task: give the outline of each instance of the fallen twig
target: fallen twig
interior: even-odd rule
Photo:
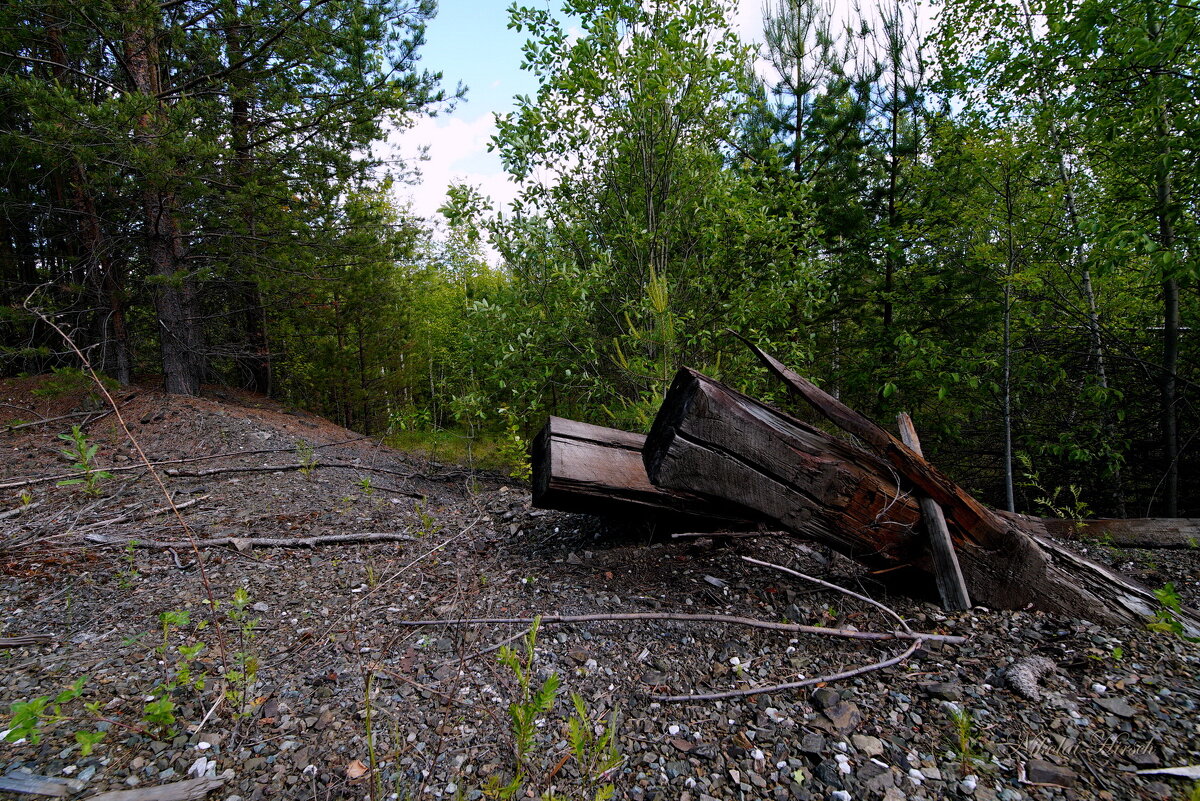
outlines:
[[[281,538],[247,537],[225,537],[195,540],[194,546],[198,548],[205,547],[231,546],[240,551],[257,547],[315,547],[319,545],[347,543],[400,541],[420,541],[421,538],[406,534],[386,532],[365,532],[355,534],[321,535],[309,537]],[[125,547],[131,545],[138,548],[175,549],[192,548],[194,544],[187,541],[163,541],[132,538],[110,539],[98,534],[88,534],[84,538],[98,544]]]
[[[0,520],[6,520],[15,517],[28,510],[37,507],[41,505],[41,501],[37,501],[0,513]]]
[[[30,427],[44,425],[61,420],[96,415],[97,411],[82,411],[68,414],[15,425],[8,424],[4,427],[6,431],[15,431]]]
[[[282,448],[260,449],[230,452],[153,462],[145,461],[122,467],[117,466],[103,467],[106,472],[114,473],[161,467],[169,465],[192,463],[209,460],[275,453],[295,452],[295,447]],[[31,478],[0,484],[0,489],[11,489],[77,477],[77,472],[43,477]],[[322,444],[312,444],[314,450],[352,443],[369,438],[364,436]]]
[[[820,683],[842,680],[878,670],[900,663],[909,657],[924,643],[919,637],[903,653],[881,661],[835,674],[807,679],[788,683],[738,690],[714,693],[672,696],[655,694],[650,696],[654,701],[666,702],[716,700],[753,695],[762,695],[787,690],[795,689]]]
[[[737,616],[701,613],[694,614],[651,612],[631,613],[605,613],[582,615],[544,615],[540,617],[542,624],[565,624],[608,621],[649,620],[691,622],[716,622],[793,633],[802,633],[851,639],[877,641],[903,639],[908,640],[939,641],[954,644],[965,642],[966,638],[962,636],[906,631],[870,632],[786,623],[779,623]],[[408,626],[426,626],[443,625],[450,626],[473,625],[527,625],[533,623],[534,617],[522,618],[465,618],[436,620],[395,621],[393,625]]]
[[[132,514],[97,522],[77,529],[77,531],[83,532],[121,523],[139,521],[164,514],[171,513],[176,510],[182,510],[210,497],[208,494],[173,506],[165,506],[139,513]]]
[[[47,634],[40,634],[36,635],[23,635],[12,637],[0,637],[0,648],[12,648],[49,643],[53,640],[53,635]]]
[[[742,556],[743,560],[756,565],[767,567],[804,580],[836,591],[865,602],[878,608],[898,621],[905,631],[912,632],[912,630],[900,615],[885,605],[868,597],[823,580],[812,577],[789,568],[748,557]]]

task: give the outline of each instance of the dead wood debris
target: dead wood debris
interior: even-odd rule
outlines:
[[[97,544],[124,547],[167,549],[186,549],[231,546],[240,551],[258,547],[316,547],[320,545],[334,544],[401,541],[418,541],[422,538],[406,534],[390,532],[365,532],[361,533],[287,538],[244,537],[224,537],[204,539],[166,541],[131,538],[107,538],[99,534],[88,534],[84,538]]]
[[[23,635],[11,637],[0,637],[0,648],[15,648],[48,643],[53,640],[53,636],[49,634],[41,634],[37,635]]]

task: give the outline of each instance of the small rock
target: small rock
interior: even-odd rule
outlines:
[[[889,788],[894,787],[895,783],[894,777],[890,769],[879,765],[874,762],[868,762],[855,773],[856,777],[870,793],[880,793]]]
[[[869,757],[881,756],[884,752],[884,744],[879,738],[863,735],[856,734],[851,736],[851,741],[855,748]]]
[[[1139,768],[1153,768],[1160,765],[1160,761],[1157,755],[1152,752],[1138,752],[1129,754],[1128,758],[1130,762]]]
[[[958,701],[962,699],[963,693],[961,685],[956,682],[937,682],[923,685],[920,688],[929,696],[937,699],[949,701]]]
[[[824,710],[837,704],[841,701],[841,696],[835,691],[828,688],[820,688],[813,692],[811,699],[814,706],[820,710]]]
[[[806,733],[801,739],[799,747],[800,752],[811,757],[819,757],[825,748],[826,744],[825,738],[821,735],[816,733]]]
[[[862,721],[861,713],[856,705],[849,702],[840,701],[822,712],[833,725],[836,731],[841,734],[846,734],[858,726]]]
[[[1040,759],[1030,759],[1026,764],[1026,779],[1031,782],[1049,784],[1054,784],[1065,787],[1071,787],[1077,779],[1078,775],[1075,771]]]
[[[1114,715],[1125,718],[1131,718],[1137,714],[1137,710],[1129,704],[1127,700],[1123,698],[1100,698],[1092,700],[1094,704]]]

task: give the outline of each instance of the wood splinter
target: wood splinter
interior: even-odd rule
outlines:
[[[963,611],[971,607],[969,593],[958,561],[953,542],[941,506],[932,498],[923,495],[918,498],[924,524],[928,534],[937,588],[944,608],[949,611]],[[919,456],[923,456],[918,435],[908,413],[901,412],[896,418],[903,443]]]

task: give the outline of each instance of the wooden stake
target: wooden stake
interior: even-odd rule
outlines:
[[[962,611],[971,608],[970,598],[941,506],[931,498],[922,495],[918,500],[929,538],[937,588],[944,608],[950,611]],[[911,419],[907,413],[902,412],[896,417],[903,443],[919,455],[923,455],[917,433]]]

